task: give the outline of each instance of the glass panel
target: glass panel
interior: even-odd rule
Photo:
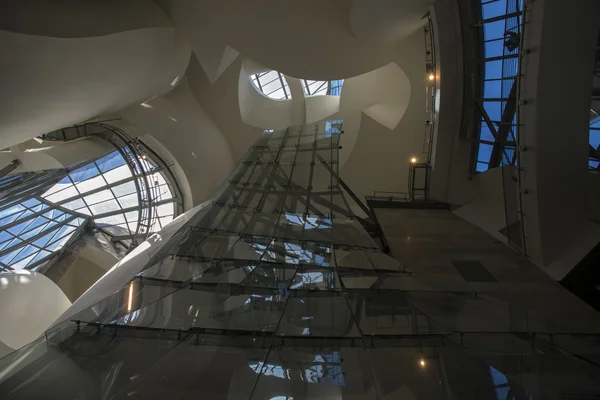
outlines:
[[[163,358],[146,374],[134,381],[114,399],[119,400],[132,400],[132,394],[139,399],[185,399],[190,398],[205,399],[248,399],[257,379],[257,366],[262,364],[265,359],[269,345],[265,345],[261,342],[254,342],[249,338],[237,337],[235,342],[231,343],[222,337],[204,335],[200,338],[194,335],[179,345]]]
[[[305,267],[301,267],[297,270],[289,289],[322,290],[341,290],[340,282],[334,270],[330,269]]]
[[[167,259],[159,263],[155,264],[139,273],[138,276],[150,278],[183,282],[187,281],[199,275],[214,265],[212,262],[199,262],[191,260],[183,260]]]
[[[371,292],[360,291],[356,292],[350,292],[349,299],[350,308],[354,311],[354,315],[362,333],[369,335],[395,335],[445,333],[449,332],[412,306],[407,300],[403,293],[394,291]]]
[[[283,264],[267,263],[263,263],[254,269],[254,271],[241,283],[246,286],[259,286],[263,287],[276,288],[282,293],[286,292],[290,283],[296,272],[296,268]]]
[[[401,266],[400,262],[393,258],[383,253],[379,252],[368,252],[366,253],[373,265],[376,270],[399,271],[404,271],[405,269]]]
[[[221,293],[197,289],[191,290],[181,289],[152,304],[128,314],[113,322],[125,325],[151,327],[163,329],[178,329],[185,330],[191,327],[259,331],[274,331],[285,303],[286,298],[276,294],[235,294]]]
[[[344,250],[340,248],[335,249],[336,264],[338,267],[349,268],[355,268],[371,270],[374,268],[371,262],[365,251],[361,250],[356,250],[352,249]]]
[[[204,283],[231,283],[236,284],[241,282],[251,274],[256,265],[241,261],[222,261],[201,274],[193,278],[193,282]]]
[[[378,399],[369,369],[369,363],[364,350],[359,348],[320,346],[306,346],[302,347],[277,347],[271,350],[265,362],[256,364],[256,371],[261,373],[251,398],[253,400],[265,399],[276,400],[299,399],[350,399],[373,400]]]
[[[118,151],[115,151],[96,161],[96,163],[100,171],[104,173],[105,172],[125,164],[125,160]]]
[[[409,300],[414,306],[437,322],[452,330],[465,332],[472,331],[485,332],[510,331],[510,317],[509,308],[506,303],[468,294],[423,292],[410,292]]]
[[[346,300],[343,296],[330,296],[326,297],[314,296],[303,296],[299,295],[296,297],[290,297],[288,303],[277,330],[277,335],[296,336],[319,336],[358,337],[360,334]]]

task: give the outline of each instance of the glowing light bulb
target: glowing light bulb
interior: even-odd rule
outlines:
[[[127,312],[131,312],[132,308],[133,292],[133,282],[131,282],[129,288],[128,297]]]
[[[410,163],[414,163],[413,164],[417,162],[417,158],[416,157],[412,157],[410,161],[412,162]]]
[[[435,75],[431,74],[428,76],[428,78],[431,82],[432,81],[435,79]]]
[[[419,363],[421,367],[423,367],[427,364],[426,363],[424,359],[421,359]]]

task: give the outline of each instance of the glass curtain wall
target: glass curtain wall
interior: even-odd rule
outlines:
[[[0,360],[0,395],[3,399],[80,398],[125,399],[203,398],[214,399],[450,399],[510,399],[557,398],[559,393],[599,393],[600,370],[594,362],[594,342],[558,331],[559,321],[523,317],[523,310],[514,310],[508,304],[479,294],[418,290],[410,284],[410,270],[380,250],[352,213],[338,182],[338,157],[340,130],[326,129],[326,122],[267,133],[256,142],[212,200],[196,213],[121,289],[52,329],[37,341]],[[557,333],[551,337],[538,333],[545,331]]]

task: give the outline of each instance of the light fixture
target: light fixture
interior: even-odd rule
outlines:
[[[133,292],[133,282],[131,282],[129,287],[128,298],[127,312],[131,312],[132,308]]]
[[[414,163],[413,164],[417,162],[417,158],[416,157],[412,157],[410,161],[412,162],[410,163]]]
[[[431,82],[432,81],[435,79],[435,75],[433,74],[429,74],[428,78]]]
[[[147,158],[146,154],[142,154],[142,159],[146,160],[145,159]]]
[[[178,75],[170,84],[171,87],[174,87],[177,83],[178,82],[180,77]]]
[[[419,363],[421,367],[425,367],[426,363],[424,359],[421,359],[419,362]]]
[[[142,107],[149,108],[153,108],[152,106],[146,103],[142,103],[140,104]]]

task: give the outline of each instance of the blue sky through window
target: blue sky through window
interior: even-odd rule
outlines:
[[[509,36],[508,32],[519,33],[520,29],[521,17],[502,18],[503,16],[522,9],[521,0],[485,0],[481,2],[482,12],[482,23],[484,39],[483,84],[483,107],[494,125],[497,133],[503,112],[518,69],[518,58],[504,58],[518,52],[518,36],[516,47],[509,47],[506,43]],[[485,122],[481,122],[479,137],[481,142],[478,147],[475,171],[482,172],[488,170],[492,152],[492,144],[496,139]],[[503,154],[501,165],[512,162],[512,154]],[[513,127],[505,140],[516,141],[514,130],[517,128]],[[513,124],[517,121],[515,116]]]

